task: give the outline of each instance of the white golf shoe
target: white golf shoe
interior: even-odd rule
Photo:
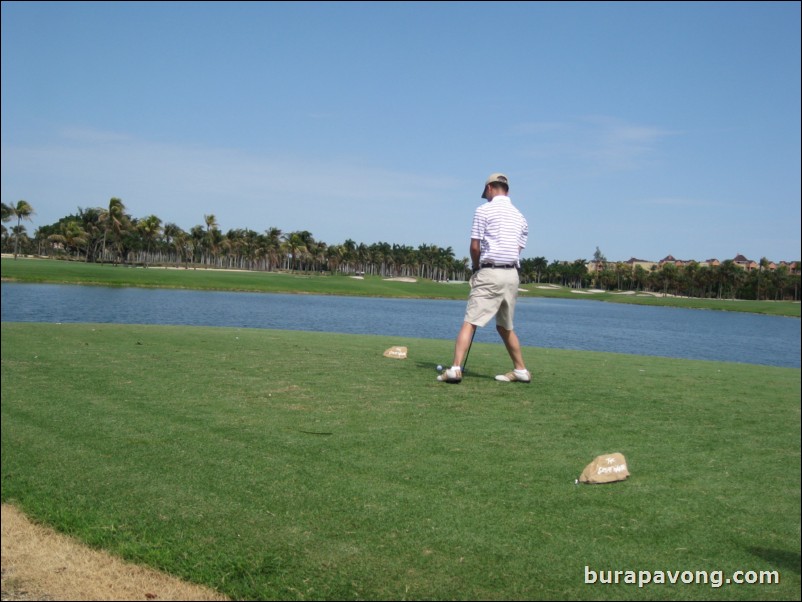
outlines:
[[[441,382],[446,382],[454,384],[461,382],[462,378],[462,373],[461,369],[457,367],[458,368],[448,368],[444,370],[441,374],[437,376],[437,380]]]
[[[516,382],[531,383],[531,375],[528,370],[520,371],[514,370],[502,375],[496,375],[495,380],[502,382]]]

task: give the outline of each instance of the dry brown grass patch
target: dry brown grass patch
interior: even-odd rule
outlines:
[[[18,510],[10,505],[2,504],[2,600],[229,600],[213,590],[189,584],[168,575],[124,562],[104,552],[92,550],[63,535],[31,522]]]

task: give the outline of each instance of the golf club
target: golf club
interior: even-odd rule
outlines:
[[[474,328],[469,345],[469,347],[465,355],[461,369],[462,373],[465,374],[465,366],[467,365],[467,361],[473,342],[476,332],[477,328]],[[443,369],[443,365],[438,364],[436,367],[436,371],[441,372]]]
[[[472,335],[470,343],[464,359],[463,362],[462,369],[461,367],[462,374],[465,374],[465,371],[469,354],[472,347],[473,341],[477,330],[476,326],[474,326]]]

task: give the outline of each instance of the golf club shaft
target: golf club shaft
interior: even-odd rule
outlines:
[[[464,373],[467,362],[476,332],[477,329],[474,325],[474,327],[469,346],[464,358],[461,370]]]

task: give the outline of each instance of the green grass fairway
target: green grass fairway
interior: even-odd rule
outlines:
[[[492,376],[509,368],[502,345],[474,343],[468,373],[462,385],[436,383],[434,366],[452,356],[452,342],[446,341],[246,329],[74,324],[2,323],[2,498],[34,518],[97,547],[242,599],[352,600],[800,600],[800,370],[746,365],[532,348],[523,349],[535,381],[530,385],[497,383]],[[776,574],[779,584],[585,584],[586,571],[720,571],[723,578]],[[585,465],[600,453],[623,452],[632,475],[626,482],[595,486],[573,484]],[[409,347],[407,360],[384,359],[381,352],[395,344]]]

